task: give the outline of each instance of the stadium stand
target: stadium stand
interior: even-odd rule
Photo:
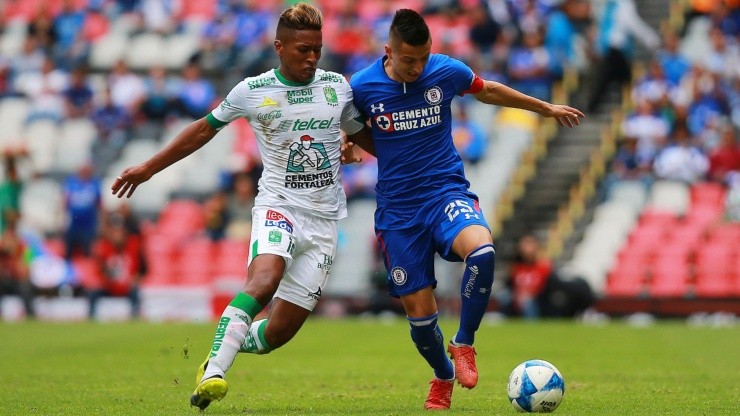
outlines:
[[[737,73],[725,70],[738,62],[737,30],[732,26],[740,11],[717,4],[717,12],[694,18],[684,27],[681,16],[686,2],[636,0],[640,14],[652,27],[683,31],[677,54],[637,49],[633,81],[624,91],[608,93],[600,113],[590,114],[584,125],[566,134],[526,113],[499,110],[465,101],[469,116],[484,128],[487,140],[482,160],[465,168],[496,234],[502,280],[516,239],[530,230],[547,236],[548,251],[567,276],[583,277],[603,300],[720,299],[730,302],[740,297],[740,225],[727,218],[729,182],[617,181],[607,192],[599,190],[622,134],[618,126],[636,106],[632,99],[661,84],[650,78],[650,60],[656,58],[674,70],[689,62],[656,114],[670,122],[681,116],[688,117],[692,138],[709,155],[723,126],[737,133],[740,119]],[[270,59],[249,61],[234,46],[238,36],[249,53],[271,49],[271,35],[247,40],[219,21],[277,15],[285,2],[274,0],[261,1],[253,11],[240,2],[210,1],[179,2],[171,17],[163,17],[133,0],[134,9],[124,9],[116,2],[73,1],[75,13],[80,13],[92,28],[66,48],[44,37],[44,20],[54,25],[62,14],[62,1],[31,0],[0,5],[0,74],[9,73],[6,84],[0,83],[0,151],[19,159],[24,183],[20,206],[25,233],[43,239],[59,257],[64,251],[60,237],[65,225],[61,184],[65,177],[92,161],[104,190],[101,211],[115,210],[122,202],[105,192],[122,169],[139,162],[168,143],[190,120],[176,94],[167,89],[162,119],[150,119],[139,109],[146,96],[138,96],[134,87],[151,81],[149,69],[163,66],[175,92],[183,83],[183,69],[190,63],[198,63],[220,99],[242,77],[272,67]],[[229,193],[232,175],[242,171],[258,178],[260,165],[253,136],[245,123],[234,123],[219,133],[206,149],[160,173],[128,202],[141,223],[149,269],[143,294],[145,315],[151,319],[192,318],[210,314],[213,293],[235,290],[244,273],[248,242],[208,239],[204,215],[204,201],[219,192]],[[551,73],[552,94],[559,102],[585,102],[595,64],[588,27],[596,27],[607,0],[457,1],[457,8],[437,10],[438,3],[420,0],[343,2],[317,1],[326,18],[324,67],[350,75],[355,62],[368,62],[381,53],[388,11],[402,6],[424,11],[435,36],[434,48],[465,60],[486,78],[510,82],[507,58],[529,29],[546,30],[551,17],[561,12],[573,29],[573,45],[579,45],[561,71]],[[17,85],[22,74],[39,72],[38,55],[25,53],[27,49],[55,59],[55,70],[67,75],[81,62],[98,109],[107,93],[122,110],[123,125],[110,136],[99,128],[112,123],[114,112],[104,113],[96,125],[93,117],[27,120],[34,109],[32,97]],[[326,297],[364,297],[370,287],[373,200],[361,197],[350,202],[350,217],[342,222],[340,246]],[[482,51],[470,40],[472,11],[477,4],[487,4],[489,17],[501,29],[491,49]],[[226,30],[225,65],[212,67],[205,40],[214,26]],[[71,261],[83,286],[91,280],[92,266],[86,257]],[[707,96],[692,96],[692,85],[702,86],[710,74],[722,85]],[[633,306],[606,302],[602,310],[612,313],[628,313]],[[197,302],[190,314],[168,307],[183,303],[177,296]],[[114,71],[123,64],[132,69],[117,89]],[[346,42],[352,35],[368,41],[367,47]],[[728,40],[726,50],[717,46],[722,35]],[[547,50],[547,42],[537,54],[561,53]],[[689,313],[690,308],[669,309],[674,313]],[[708,306],[723,309],[728,302]]]

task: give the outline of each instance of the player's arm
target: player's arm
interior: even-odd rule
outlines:
[[[129,197],[133,194],[138,185],[148,180],[157,173],[194,152],[210,141],[218,132],[204,117],[192,123],[179,133],[171,143],[142,164],[125,169],[116,179],[111,188],[112,192],[120,198],[124,196]]]
[[[476,75],[471,88],[475,87],[476,83],[482,82],[482,86],[477,87],[481,89],[471,94],[479,101],[488,104],[517,108],[535,112],[545,117],[554,117],[560,125],[571,127],[580,123],[579,117],[586,117],[580,110],[569,106],[553,104],[538,99],[527,95],[507,86],[497,82],[479,79]]]
[[[372,133],[370,128],[365,124],[360,130],[353,134],[347,136],[348,144],[352,144],[357,145],[367,152],[373,156],[376,156],[374,141],[372,137]]]

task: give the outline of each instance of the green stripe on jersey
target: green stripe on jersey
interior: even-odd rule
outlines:
[[[210,126],[217,130],[227,125],[228,123],[221,121],[214,117],[212,113],[210,113],[206,116],[206,120]]]
[[[254,259],[258,253],[258,241],[256,238],[252,245],[251,259]]]

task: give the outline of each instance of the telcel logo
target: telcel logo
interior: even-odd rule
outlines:
[[[312,118],[306,121],[299,119],[295,120],[292,127],[292,131],[320,130],[327,129],[332,125],[333,121],[333,117],[329,119],[320,119]]]

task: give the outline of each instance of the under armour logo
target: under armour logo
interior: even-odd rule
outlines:
[[[384,112],[384,105],[383,103],[380,103],[376,104],[372,104],[370,107],[373,114],[377,112]]]

